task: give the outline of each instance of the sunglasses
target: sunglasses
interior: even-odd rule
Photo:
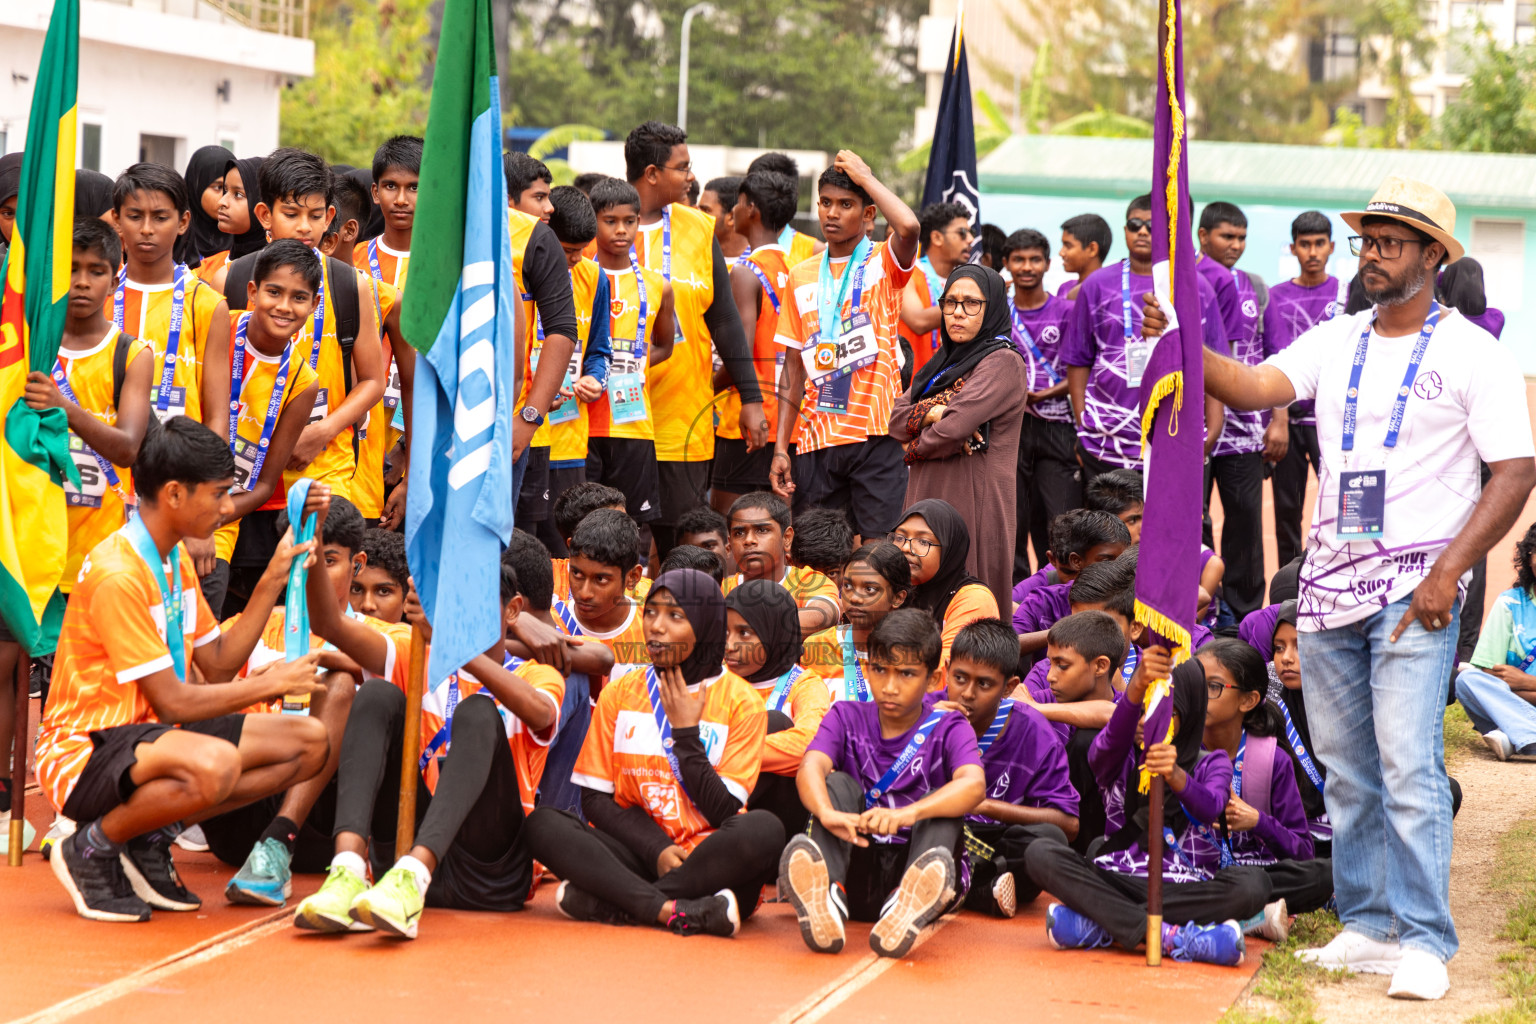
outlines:
[[[1125,223],[1125,227],[1127,231],[1133,234],[1139,233],[1143,230],[1151,231],[1152,223],[1151,218],[1146,218],[1130,217]]]

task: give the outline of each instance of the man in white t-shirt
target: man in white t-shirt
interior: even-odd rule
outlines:
[[[1445,963],[1458,948],[1450,912],[1451,798],[1443,763],[1443,713],[1455,657],[1461,589],[1473,564],[1512,527],[1536,481],[1536,465],[1521,370],[1513,354],[1454,310],[1434,303],[1433,286],[1438,267],[1464,253],[1454,238],[1455,208],[1438,188],[1389,176],[1365,210],[1341,215],[1359,234],[1350,240],[1371,309],[1321,323],[1255,368],[1206,352],[1206,391],[1234,409],[1265,409],[1314,398],[1323,468],[1300,585],[1298,631],[1314,753],[1327,768],[1326,804],[1334,829],[1333,870],[1341,932],[1330,944],[1302,955],[1328,968],[1393,975],[1389,996],[1437,1000],[1449,989]],[[1492,467],[1492,479],[1480,488],[1479,457]]]

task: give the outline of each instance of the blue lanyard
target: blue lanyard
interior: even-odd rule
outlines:
[[[1521,672],[1528,672],[1532,665],[1536,663],[1536,645],[1533,645],[1532,649],[1528,652],[1518,667]]]
[[[459,672],[454,672],[447,678],[448,691],[444,704],[444,723],[428,742],[419,759],[418,771],[425,771],[433,756],[450,743],[452,723],[457,707],[461,701]],[[504,653],[503,667],[514,672],[527,660]],[[495,701],[494,695],[482,687],[481,692]]]
[[[795,665],[786,673],[780,677],[766,702],[768,711],[784,711],[784,707],[794,683],[800,678],[804,671],[799,665]]]
[[[1425,319],[1393,407],[1384,446],[1388,449],[1395,448],[1405,414],[1407,401],[1431,336],[1441,313],[1441,306],[1436,301]],[[1358,342],[1352,365],[1344,409],[1344,422],[1341,446],[1343,451],[1352,451],[1354,446],[1359,387],[1368,348],[1369,339],[1374,323],[1374,317],[1365,327]]]
[[[254,490],[269,450],[271,438],[281,410],[290,366],[293,343],[291,338],[283,352],[271,393],[250,478],[250,489]],[[239,320],[236,329],[232,362],[229,436],[232,454],[235,448],[245,369],[248,324],[251,314],[246,311]]]
[[[87,444],[83,448],[93,457],[103,474],[104,479],[125,505],[130,504],[130,499],[121,489],[119,477],[113,465]],[[54,365],[52,376],[56,386],[65,399],[77,406],[81,405],[68,379],[60,357],[57,357]],[[111,338],[114,344],[117,336],[115,331]]]
[[[872,701],[872,695],[857,658],[851,633],[851,626],[839,626],[838,633],[842,650],[845,693],[851,682],[854,698],[862,703]]]
[[[285,661],[292,662],[308,655],[310,644],[309,613],[305,586],[308,574],[304,558],[294,558],[289,566],[284,629]],[[311,482],[310,478],[299,478],[289,489],[286,500],[288,515],[296,544],[301,544],[314,539],[316,527],[316,514],[312,513],[306,518],[303,513]]]
[[[1133,644],[1129,647],[1127,656],[1121,667],[1121,679],[1128,684],[1139,664],[1139,649]]]
[[[190,273],[185,265],[176,265],[173,278],[172,305],[164,361],[160,380],[155,393],[155,406],[158,413],[163,414],[168,410],[175,370],[181,332],[184,325],[186,285]],[[120,330],[124,330],[126,294],[127,270],[126,265],[119,273],[117,288],[114,297],[114,325]],[[148,292],[143,301],[148,303]]]
[[[1122,309],[1124,344],[1128,347],[1131,345],[1133,337],[1132,326],[1132,312],[1129,280],[1130,272],[1128,259],[1122,261],[1121,287],[1122,295]]]
[[[165,622],[165,638],[177,680],[186,683],[186,664],[185,637],[183,627],[183,590],[180,559],[181,547],[179,543],[170,552],[170,576],[168,580],[163,571],[164,562],[141,516],[134,516],[123,528],[124,533],[135,550],[149,568],[159,587]]]
[[[1016,305],[1010,304],[1010,310],[1012,317],[1012,323],[1015,334],[1024,341],[1035,362],[1044,370],[1052,386],[1059,384],[1062,378],[1055,368],[1039,349],[1023,319],[1022,314]]]
[[[887,795],[899,776],[906,771],[936,726],[947,712],[935,711],[917,727],[916,731],[898,757],[871,789],[864,794],[865,810],[875,806],[883,795]]]
[[[568,635],[575,637],[580,637],[585,635],[576,617],[573,609],[563,600],[557,597],[552,600],[552,609],[566,629]]]
[[[325,304],[326,282],[329,275],[328,260],[316,249],[313,250],[322,263],[322,281],[317,293],[315,310],[312,316],[312,345],[309,361],[310,369],[317,369],[318,357],[323,340],[325,316]]]
[[[635,277],[636,285],[639,301],[636,335],[631,352],[636,360],[644,360],[646,353],[646,330],[648,314],[647,291],[642,271],[633,248],[631,248],[629,255],[632,271]],[[612,316],[610,303],[610,334],[612,337],[616,325]],[[670,255],[666,260],[670,265]]]
[[[1242,794],[1242,777],[1246,746],[1247,733],[1245,729],[1241,736],[1235,759],[1233,763],[1233,774],[1232,785],[1234,794],[1241,799]]]
[[[1014,706],[1014,700],[1004,700],[1000,704],[992,722],[988,728],[978,740],[978,748],[980,753],[985,754],[1003,729]]]
[[[850,309],[850,316],[858,312],[861,300],[865,267],[871,246],[867,237],[860,240],[850,259],[849,266],[840,279],[834,284],[832,277],[829,249],[823,251],[821,264],[818,273],[818,331],[823,342],[835,342],[840,334],[839,328],[842,305],[850,284],[852,284],[852,303]]]
[[[781,301],[770,282],[768,277],[764,270],[754,261],[746,258],[745,253],[742,259],[758,278],[765,294],[771,303],[776,315],[781,313]]]
[[[682,775],[678,758],[675,751],[671,725],[662,706],[659,689],[659,678],[654,667],[648,667],[646,671],[647,690],[657,728],[660,736],[664,754],[667,760],[672,773],[686,795],[687,787]]]
[[[1292,719],[1289,709],[1282,700],[1275,702],[1284,720],[1287,740],[1292,750],[1314,787],[1321,793],[1324,788],[1325,780],[1307,749]]]

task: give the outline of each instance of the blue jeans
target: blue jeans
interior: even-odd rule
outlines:
[[[591,721],[590,680],[585,673],[573,673],[567,680],[561,711],[561,727],[549,750],[539,788],[538,806],[550,806],[582,815],[579,787],[572,781],[572,773]]]
[[[1504,681],[1483,670],[1472,668],[1458,674],[1456,688],[1457,697],[1477,731],[1482,734],[1497,729],[1507,736],[1517,752],[1524,754],[1536,752],[1536,707],[1512,691]]]
[[[1387,640],[1411,603],[1404,598],[1361,621],[1333,629],[1299,634],[1303,689],[1315,752],[1327,769],[1325,803],[1334,828],[1333,855],[1334,881],[1339,917],[1349,929],[1380,941],[1394,941],[1449,961],[1458,945],[1449,905],[1449,877],[1452,847],[1452,800],[1443,760],[1443,718],[1459,628],[1459,601],[1446,628],[1430,632],[1415,620],[1394,645]]]

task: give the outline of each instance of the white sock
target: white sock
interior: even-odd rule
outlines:
[[[338,852],[332,857],[331,866],[342,866],[350,869],[361,878],[367,880],[367,866],[361,856],[352,852]]]
[[[420,892],[425,893],[431,881],[431,873],[423,863],[409,854],[397,860],[395,867],[408,869],[416,878],[418,886]]]

